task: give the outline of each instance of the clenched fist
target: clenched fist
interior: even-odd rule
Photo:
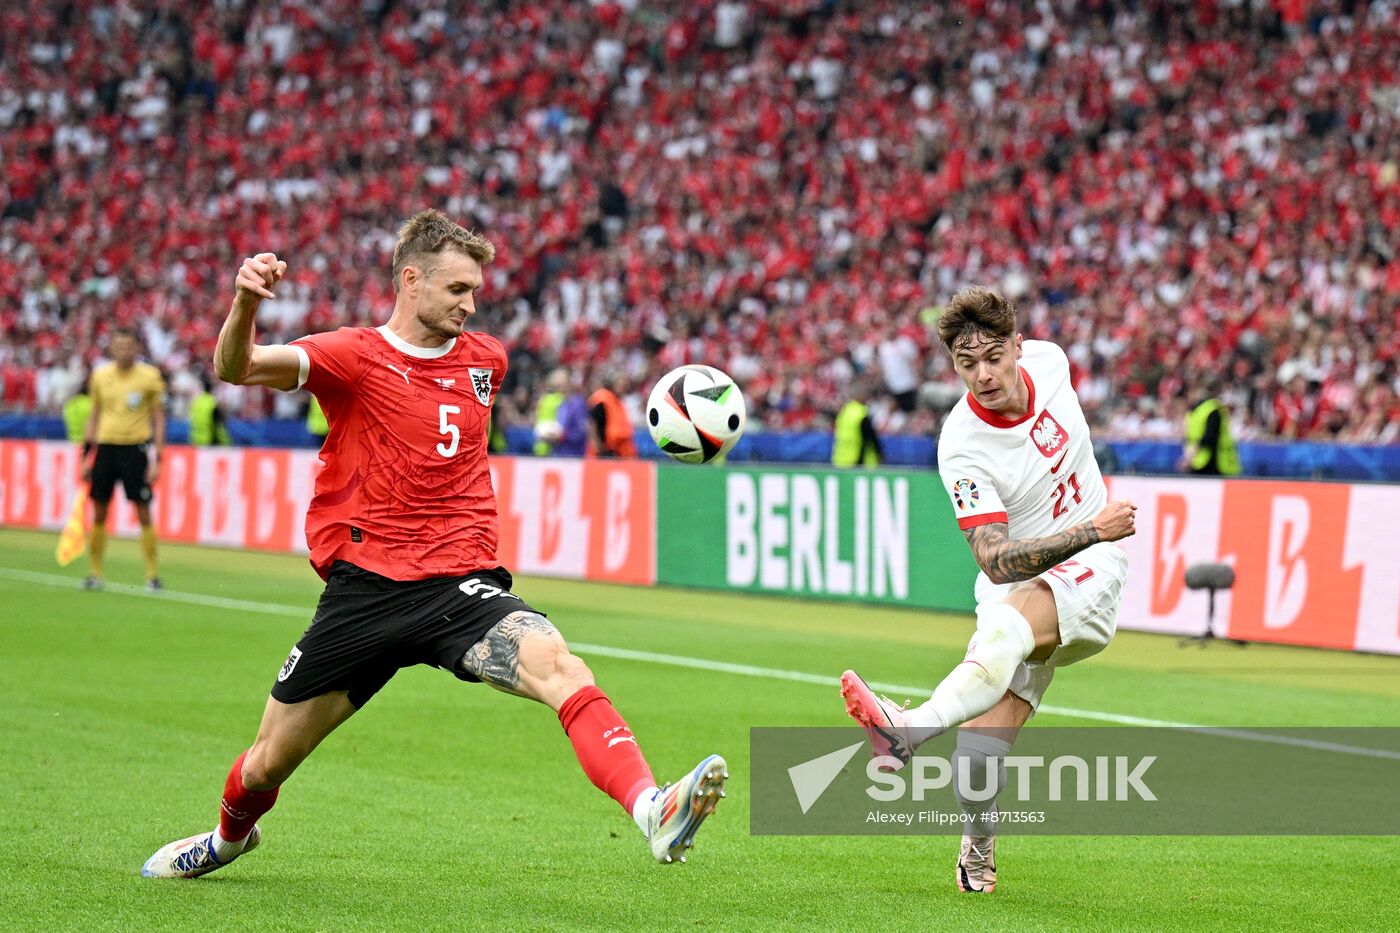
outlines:
[[[1106,505],[1092,521],[1100,541],[1116,541],[1135,534],[1135,517],[1136,505],[1127,500],[1115,500]]]
[[[268,252],[258,254],[243,261],[236,278],[236,290],[238,298],[246,300],[250,297],[255,302],[264,298],[276,298],[273,289],[285,274],[287,267],[286,261],[278,260],[274,253]]]

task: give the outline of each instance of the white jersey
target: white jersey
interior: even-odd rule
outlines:
[[[986,409],[968,393],[950,412],[939,436],[938,453],[940,478],[950,497],[959,526],[964,531],[983,524],[1007,522],[1011,538],[1043,537],[1092,519],[1107,503],[1107,491],[1093,452],[1088,425],[1071,384],[1068,358],[1057,345],[1044,341],[1025,340],[1019,368],[1029,393],[1029,412],[1019,419],[1008,420]]]

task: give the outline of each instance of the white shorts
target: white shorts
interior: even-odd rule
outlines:
[[[1044,662],[1023,662],[1015,672],[1009,690],[1037,709],[1057,667],[1067,666],[1099,653],[1109,644],[1116,630],[1116,621],[1122,588],[1127,572],[1127,556],[1116,543],[1101,541],[1037,577],[1048,584],[1055,598],[1059,621],[1060,644]],[[978,604],[1001,601],[1016,584],[992,584],[983,572],[978,574],[974,595]]]

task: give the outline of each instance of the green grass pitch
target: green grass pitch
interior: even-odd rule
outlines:
[[[1400,859],[1399,838],[1009,837],[999,846],[999,891],[988,898],[954,892],[955,838],[751,838],[746,800],[749,726],[844,724],[834,687],[583,654],[634,729],[661,780],[671,779],[712,750],[731,761],[730,797],[701,832],[689,865],[654,865],[629,819],[584,780],[554,716],[545,709],[422,667],[405,671],[325,744],[285,786],[279,805],[263,821],[264,847],[229,869],[195,882],[155,882],[138,876],[143,859],[166,841],[211,827],[228,763],[251,742],[272,679],[310,615],[320,584],[303,558],[173,546],[163,548],[163,576],[170,592],[268,604],[262,612],[119,591],[79,592],[83,560],[62,572],[53,564],[54,535],[0,530],[0,927],[19,929],[762,929],[1379,929],[1400,926],[1394,880]],[[967,617],[696,592],[522,578],[517,591],[550,615],[573,642],[835,676],[851,665],[884,682],[932,686],[960,656],[972,625]],[[1061,674],[1045,699],[1052,706],[1215,725],[1400,725],[1400,659],[1260,646],[1181,648],[1170,638],[1124,632],[1103,655]],[[112,544],[108,581],[140,583],[136,544]],[[1081,719],[1041,714],[1036,723],[1093,725]]]

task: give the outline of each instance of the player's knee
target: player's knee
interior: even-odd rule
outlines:
[[[979,645],[997,655],[1015,656],[1015,662],[1019,663],[1034,650],[1036,639],[1032,626],[1022,613],[1008,603],[985,603],[978,606],[976,631],[970,650]]]
[[[269,790],[278,787],[287,780],[307,754],[300,749],[278,747],[274,743],[261,742],[254,745],[245,756],[242,771],[242,782],[247,789],[255,791]]]
[[[255,757],[251,752],[244,759],[242,770],[241,779],[245,788],[255,791],[268,790],[279,785],[286,778],[272,767],[272,763],[264,757]]]
[[[1030,628],[1037,647],[1057,645],[1059,638],[1059,612],[1053,591],[1045,579],[1038,578],[1016,584],[1000,603],[1014,610]]]
[[[555,661],[557,673],[560,682],[571,689],[580,689],[584,687],[594,685],[595,680],[591,670],[582,659],[572,654],[566,647],[562,647]]]
[[[593,675],[584,661],[571,653],[562,638],[557,636],[546,639],[541,637],[530,638],[528,657],[530,670],[543,681],[561,688],[571,688],[575,689],[593,684]],[[522,667],[526,666],[527,645],[522,644]]]

